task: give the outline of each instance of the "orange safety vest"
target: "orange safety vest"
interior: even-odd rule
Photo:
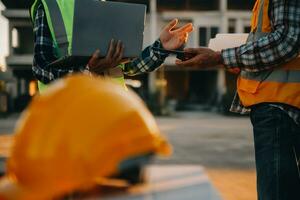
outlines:
[[[277,67],[274,69],[268,70],[261,72],[249,72],[242,70],[238,80],[237,86],[238,94],[243,105],[247,107],[261,103],[282,103],[290,105],[295,107],[300,108],[300,57],[299,57],[282,66]],[[251,27],[251,32],[248,39],[248,42],[256,41],[261,38],[271,33],[272,31],[270,20],[268,14],[269,4],[269,0],[257,0],[253,10],[252,22]]]

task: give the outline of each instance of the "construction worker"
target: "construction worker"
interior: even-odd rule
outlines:
[[[150,160],[146,158],[156,154],[167,156],[171,154],[171,147],[161,134],[154,118],[139,97],[133,91],[125,91],[122,86],[110,80],[90,77],[86,75],[74,75],[58,81],[51,86],[43,93],[35,97],[30,105],[22,116],[15,130],[15,142],[7,163],[7,172],[5,177],[0,180],[0,200],[35,200],[56,199],[72,192],[87,190],[97,185],[109,185],[114,186],[116,181],[111,178],[116,175],[127,171],[136,166],[144,166]],[[70,104],[70,99],[74,100]]]
[[[191,22],[180,28],[175,28],[179,20],[175,19],[166,26],[163,29],[158,40],[144,50],[139,57],[125,64],[121,65],[124,47],[120,41],[112,41],[107,54],[105,58],[100,58],[100,52],[96,51],[90,60],[87,66],[77,67],[60,67],[53,68],[49,67],[50,63],[62,57],[60,45],[65,45],[69,41],[60,42],[61,38],[56,38],[55,27],[51,18],[51,12],[61,13],[62,22],[60,24],[65,24],[66,34],[67,36],[72,35],[72,27],[71,20],[74,14],[74,9],[72,9],[72,5],[74,5],[75,0],[70,0],[66,1],[60,0],[56,0],[53,7],[53,1],[47,0],[35,0],[31,7],[31,15],[34,26],[34,61],[32,69],[35,77],[40,81],[39,84],[40,90],[47,84],[68,74],[80,72],[90,72],[97,75],[102,74],[110,76],[125,86],[124,78],[124,74],[129,75],[134,75],[142,73],[154,71],[156,69],[163,63],[168,54],[162,51],[154,50],[153,47],[160,49],[173,50],[180,48],[185,44],[188,38],[188,35],[193,29]]]
[[[251,30],[247,43],[239,47],[235,48],[224,49],[220,53],[207,48],[192,48],[184,50],[189,53],[195,56],[187,61],[176,61],[177,65],[199,68],[208,68],[213,66],[222,65],[224,69],[231,71],[239,71],[239,76],[237,83],[237,94],[230,111],[241,113],[250,113],[253,126],[257,174],[257,187],[259,200],[293,200],[300,199],[300,176],[297,167],[297,161],[299,163],[299,152],[300,144],[300,61],[298,57],[300,49],[300,0],[256,0],[253,12]]]

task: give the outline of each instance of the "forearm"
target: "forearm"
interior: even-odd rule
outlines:
[[[34,64],[32,68],[33,74],[34,75],[36,79],[45,84],[47,84],[55,80],[63,77],[69,74],[77,72],[78,70],[71,69],[57,68],[52,68],[46,65],[43,66],[36,64],[34,60]]]
[[[40,81],[45,84],[47,84],[55,80],[63,77],[68,74],[73,73],[80,70],[78,68],[68,67],[54,67],[56,68],[49,66],[51,65],[49,64],[58,59],[55,55],[55,54],[52,42],[50,39],[43,37],[44,38],[38,37],[37,36],[35,40],[34,55],[34,60],[32,70],[35,77]],[[40,41],[43,40],[43,42]]]
[[[124,73],[127,75],[131,76],[143,73],[145,73],[153,71],[160,67],[163,63],[168,55],[168,54],[153,49],[153,47],[160,48],[162,48],[161,42],[157,39],[152,45],[145,48],[139,57],[126,64],[125,65]]]
[[[299,52],[299,32],[294,32],[287,30],[283,28],[255,42],[251,42],[236,48],[227,49],[222,51],[222,57],[223,63],[228,69],[235,68],[239,68],[248,71],[256,72],[265,70],[273,68],[279,66],[288,62],[298,56]]]

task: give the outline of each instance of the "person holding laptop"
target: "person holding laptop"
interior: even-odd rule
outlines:
[[[109,75],[108,70],[115,68],[125,60],[122,60],[124,51],[124,46],[121,41],[112,40],[107,53],[104,58],[103,52],[96,51],[92,56],[87,65],[78,67],[73,66],[51,67],[50,64],[59,58],[56,53],[56,49],[49,25],[49,13],[45,12],[45,6],[43,2],[37,0],[34,5],[35,9],[31,13],[34,26],[34,60],[32,69],[35,77],[43,84],[47,84],[57,79],[65,76],[69,74],[85,72],[91,73],[97,75]],[[134,75],[153,71],[162,65],[165,59],[169,55],[166,50],[175,50],[180,48],[186,43],[189,34],[193,29],[193,25],[190,23],[179,28],[175,28],[178,23],[178,19],[173,19],[168,25],[164,27],[160,35],[159,39],[142,51],[139,57],[135,58],[124,64],[122,70],[116,72],[128,75]]]

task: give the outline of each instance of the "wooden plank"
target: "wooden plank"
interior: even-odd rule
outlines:
[[[76,198],[82,200],[140,200],[221,200],[219,195],[210,182],[202,167],[198,166],[166,165],[154,165],[146,168],[146,177],[147,183],[143,185],[134,186],[122,192],[118,192],[117,194],[108,194],[97,197],[94,194],[93,197]]]

